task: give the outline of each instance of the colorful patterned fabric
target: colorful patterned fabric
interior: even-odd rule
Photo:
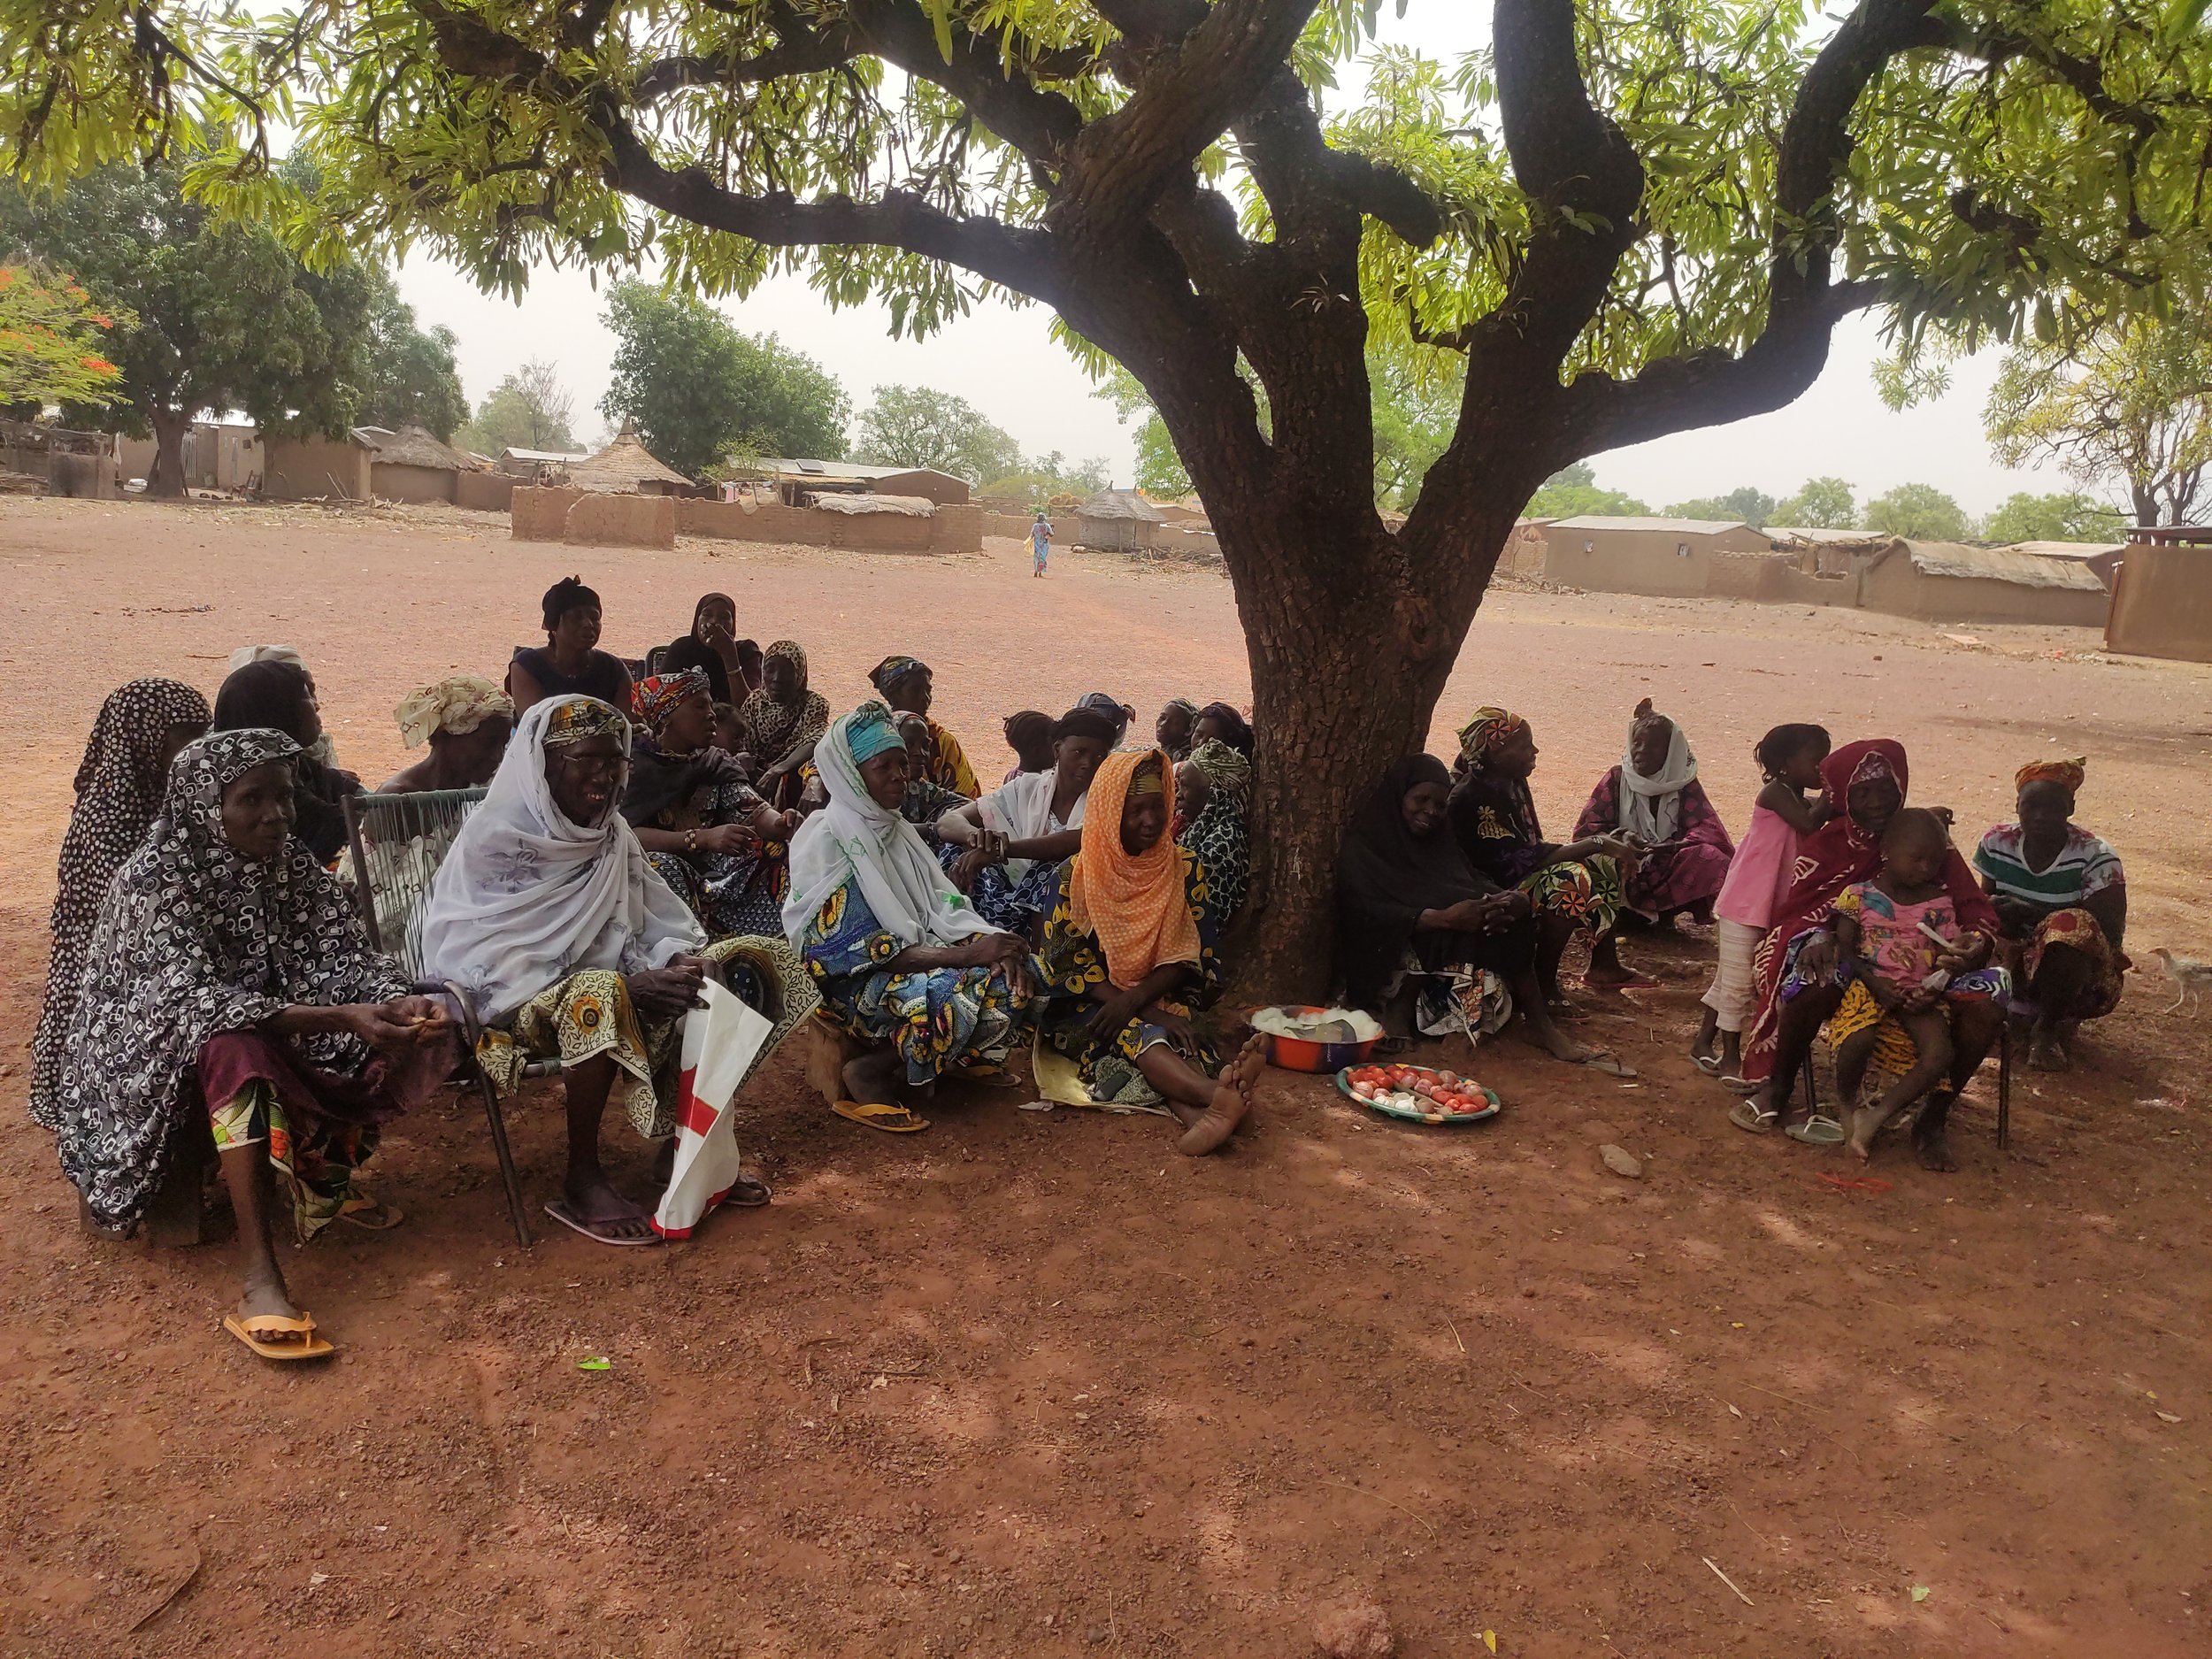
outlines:
[[[925,776],[910,778],[900,815],[911,824],[933,855],[940,854],[945,844],[936,827],[944,815],[971,803],[971,799]]]
[[[617,735],[627,742],[632,729],[627,717],[611,704],[590,696],[569,695],[556,703],[543,729],[542,747],[558,747],[603,735]]]
[[[978,1064],[1002,1065],[1034,1018],[1034,998],[1016,993],[1000,968],[939,968],[893,974],[884,967],[906,947],[878,922],[856,879],[849,876],[817,909],[798,932],[798,947],[826,1010],[847,1031],[864,1041],[893,1045],[903,1063],[908,1083],[919,1087],[959,1067]]]
[[[1699,781],[1692,779],[1674,795],[1673,824],[1669,841],[1650,849],[1626,879],[1625,907],[1653,919],[1713,901],[1724,887],[1735,851],[1733,841]],[[1575,841],[1626,828],[1622,819],[1621,767],[1609,770],[1593,793],[1573,830]]]
[[[1448,817],[1451,829],[1471,867],[1502,887],[1517,886],[1531,876],[1556,849],[1544,840],[1532,795],[1525,780],[1502,777],[1478,767],[1466,772],[1454,786],[1449,799]]]
[[[638,720],[655,739],[660,738],[670,718],[689,699],[704,695],[711,699],[711,680],[703,668],[693,668],[672,673],[649,675],[634,684],[632,691],[632,710]]]
[[[1173,810],[1173,771],[1160,750],[1118,750],[1102,762],[1093,780],[1079,850],[1070,863],[1065,880],[1073,928],[1096,937],[1115,985],[1134,987],[1161,964],[1197,962],[1201,944],[1184,893],[1182,866],[1186,855],[1165,833],[1142,854],[1131,854],[1124,846],[1121,829],[1125,798],[1148,793],[1164,794],[1170,818]]]
[[[1458,730],[1461,766],[1471,770],[1479,766],[1488,755],[1517,733],[1527,728],[1526,719],[1501,707],[1487,705],[1478,709]]]
[[[845,724],[846,741],[856,765],[863,764],[882,754],[904,746],[903,740],[891,713],[881,703],[864,703]]]
[[[1194,746],[1187,758],[1204,778],[1216,798],[1226,796],[1240,813],[1247,805],[1250,788],[1251,764],[1248,758],[1220,739],[1208,739]]]
[[[511,698],[491,681],[477,675],[458,674],[416,687],[393,710],[404,748],[418,749],[440,731],[464,736],[479,729],[487,720],[500,717],[513,718],[514,707]]]
[[[1578,930],[1594,938],[1610,930],[1625,902],[1620,863],[1610,856],[1600,855],[1580,862],[1563,861],[1538,869],[1517,884],[1530,897],[1538,916],[1561,916],[1571,921]]]
[[[160,814],[111,883],[88,948],[79,1000],[65,1038],[57,1096],[60,1164],[102,1227],[131,1227],[164,1178],[173,1133],[185,1114],[202,1110],[189,1082],[204,1044],[223,1033],[250,1032],[292,1004],[327,1007],[403,995],[408,981],[392,960],[372,951],[351,898],[296,840],[266,862],[231,847],[220,824],[224,790],[250,770],[300,753],[293,741],[272,731],[214,733],[187,746],[173,765]],[[356,1036],[326,1032],[286,1045],[320,1074],[357,1077],[372,1067],[371,1050]]]
[[[167,733],[177,726],[205,729],[211,717],[208,701],[196,690],[168,679],[141,679],[111,692],[96,718],[74,780],[75,802],[61,845],[50,921],[50,960],[42,1007],[35,1036],[28,1107],[31,1119],[51,1130],[59,1121],[57,1100],[63,1045],[76,1007],[85,952],[115,872],[142,845],[161,801],[168,775],[159,763]]]
[[[1240,910],[1249,887],[1251,871],[1249,834],[1242,806],[1232,797],[1217,792],[1198,817],[1186,825],[1176,840],[1208,870],[1215,895],[1217,911],[1225,922]]]
[[[2086,757],[2063,760],[2041,760],[2030,763],[2019,768],[2016,774],[2016,791],[2035,781],[2055,781],[2063,786],[2070,795],[2078,795],[2085,778]]]
[[[497,1093],[508,1095],[519,1087],[529,1059],[558,1057],[565,1070],[605,1055],[618,1070],[616,1084],[626,1114],[641,1137],[657,1140],[674,1133],[681,1019],[647,1022],[640,1018],[621,972],[588,968],[547,988],[518,1010],[508,1028],[485,1030],[476,1057]],[[781,938],[746,937],[718,941],[697,954],[718,967],[730,988],[774,1025],[755,1061],[749,1077],[818,1005],[818,998],[793,949]]]
[[[963,747],[954,734],[933,718],[926,717],[933,743],[933,757],[925,772],[930,780],[972,801],[981,795],[979,781]]]
[[[1164,1026],[1135,1020],[1110,1039],[1100,1041],[1086,1026],[1095,1005],[1090,995],[1112,982],[1099,939],[1074,923],[1071,872],[1064,869],[1057,898],[1046,924],[1040,961],[1048,998],[1040,1016],[1040,1033],[1054,1048],[1075,1061],[1087,1092],[1100,1104],[1139,1106],[1156,1103],[1162,1098],[1143,1077],[1137,1062],[1146,1049],[1172,1041]],[[1218,992],[1222,965],[1216,951],[1218,918],[1206,871],[1192,855],[1178,849],[1186,917],[1201,944],[1190,987],[1159,1003],[1162,1008],[1185,1017],[1207,1005]],[[1218,1074],[1222,1056],[1211,1043],[1201,1038],[1191,1062],[1210,1075]]]
[[[1876,1033],[1871,1068],[1898,1077],[1910,1071],[1917,1058],[1917,1048],[1905,1028],[1881,1009],[1864,981],[1853,978],[1847,986],[1842,1002],[1825,1026],[1825,1036],[1833,1047],[1871,1027]],[[1947,1016],[1950,1007],[1960,1002],[2004,1001],[2009,996],[2009,978],[2002,968],[1987,967],[1954,976],[1940,1005]]]
[[[2067,838],[2052,863],[2040,871],[2030,868],[2024,851],[2022,826],[2016,822],[1994,826],[1981,838],[1971,860],[1975,871],[1987,879],[1994,894],[2045,910],[2077,907],[2093,895],[2125,885],[2124,870],[2116,851],[2108,842],[2077,826],[2069,825]]]
[[[789,889],[788,843],[748,835],[746,849],[734,852],[648,852],[648,862],[698,918],[710,941],[743,934],[782,938],[781,909]],[[650,826],[676,832],[747,823],[762,803],[759,795],[740,780],[726,778],[700,784],[684,800],[664,810]]]
[[[2046,1010],[2038,1005],[2038,1010],[2059,1021],[2101,1018],[2115,1010],[2122,998],[2127,957],[2113,946],[2102,926],[2084,908],[2057,910],[2042,918],[2027,941],[2001,941],[2000,950],[2013,969],[2019,996],[2032,1002],[2039,996],[2039,979],[2049,952],[2055,949],[2078,952],[2090,963],[2089,980],[2066,1006]]]
[[[830,720],[827,703],[820,695],[808,690],[808,665],[805,652],[795,641],[784,640],[772,642],[764,653],[764,658],[788,661],[794,667],[795,699],[787,703],[774,701],[764,687],[749,694],[736,716],[746,751],[751,754],[763,770],[788,773],[795,771],[803,752],[818,742]]]

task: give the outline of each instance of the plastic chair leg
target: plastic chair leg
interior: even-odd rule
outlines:
[[[2013,1047],[2010,1022],[2008,1018],[2000,1026],[1999,1043],[2000,1070],[1999,1073],[1996,1142],[2000,1151],[2008,1148],[2010,1095],[2011,1092]]]
[[[475,1068],[475,1083],[484,1104],[496,1159],[499,1164],[513,1229],[519,1245],[526,1248],[534,1243],[509,1143],[501,1107],[495,1089],[480,1068]]]

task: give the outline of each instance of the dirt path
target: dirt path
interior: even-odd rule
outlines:
[[[1709,968],[1703,941],[1631,950],[1664,985],[1597,1011],[1592,1029],[1645,1070],[1629,1088],[1497,1046],[1475,1063],[1509,1110],[1481,1129],[1409,1131],[1356,1114],[1320,1081],[1271,1073],[1258,1134],[1228,1158],[1185,1162],[1156,1122],[951,1102],[926,1136],[877,1137],[827,1116],[783,1059],[748,1094],[772,1208],[714,1220],[690,1246],[618,1255],[563,1233],[521,1253],[506,1233],[480,1120],[450,1100],[389,1135],[375,1186],[409,1212],[400,1233],[330,1239],[296,1258],[294,1285],[347,1350],[319,1375],[273,1373],[215,1330],[233,1286],[221,1249],[157,1254],[89,1240],[21,1100],[26,1056],[10,1048],[0,1094],[0,1652],[634,1655],[1300,1655],[1325,1603],[1372,1599],[1409,1655],[2194,1655],[2212,1641],[2212,1408],[2204,1022],[2139,979],[2064,1084],[2022,1076],[2009,1154],[1993,1146],[1993,1066],[1955,1120],[1960,1175],[1924,1177],[1886,1145],[1873,1190],[1824,1187],[1835,1159],[1735,1132],[1680,1055]],[[857,699],[865,667],[895,649],[933,663],[946,723],[1002,767],[997,717],[1107,687],[1150,711],[1169,695],[1244,696],[1244,667],[1226,583],[1063,554],[1037,583],[1012,543],[946,563],[684,544],[673,556],[517,546],[481,518],[0,503],[0,556],[12,581],[0,662],[32,687],[4,742],[15,808],[0,829],[0,964],[26,1044],[43,969],[43,911],[73,767],[99,697],[142,672],[215,684],[232,645],[281,638],[309,654],[343,759],[373,777],[400,760],[387,711],[411,682],[459,665],[495,672],[551,579],[578,569],[609,598],[609,644],[631,651],[677,632],[703,588],[733,592],[746,633],[802,638],[833,705]],[[2083,813],[2128,859],[2137,944],[2211,954],[2201,806],[2212,673],[2085,659],[2088,635],[1976,628],[1977,648],[1886,618],[1590,596],[1500,594],[1484,609],[1439,720],[1501,700],[1538,722],[1546,821],[1564,828],[1644,694],[1685,721],[1732,823],[1753,790],[1749,741],[1782,718],[1904,739],[1919,800],[1955,804],[1969,833],[2002,810],[2013,766],[2044,751],[2093,756]],[[558,1111],[534,1096],[512,1119],[534,1202],[558,1170]],[[1635,1184],[1599,1169],[1607,1140],[1647,1160]]]

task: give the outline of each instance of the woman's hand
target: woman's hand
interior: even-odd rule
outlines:
[[[432,1046],[442,1040],[454,1023],[445,1003],[437,998],[425,995],[409,995],[388,1000],[382,1007],[389,1017],[411,1027],[414,1041],[420,1046]]]
[[[1827,982],[1835,966],[1835,941],[1833,935],[1824,932],[1816,934],[1800,949],[1794,966],[1795,976],[1801,979],[1819,983]]]
[[[747,826],[733,823],[699,829],[695,833],[698,851],[718,854],[734,854],[755,850],[758,839]]]
[[[1976,971],[1986,964],[1992,953],[1993,942],[1985,933],[1976,931],[1965,934],[1951,949],[1937,951],[1933,959],[1936,967],[1955,974]]]
[[[1026,942],[1018,935],[999,932],[978,936],[974,943],[979,947],[977,965],[990,965],[1017,995],[1025,998],[1035,990],[1030,966],[1030,952]]]
[[[1132,991],[1113,987],[1110,995],[1100,1002],[1082,1028],[1093,1042],[1111,1043],[1140,1012],[1146,1000],[1141,991]]]
[[[1595,851],[1601,856],[1610,856],[1621,864],[1625,871],[1632,872],[1641,862],[1646,848],[1638,839],[1623,832],[1617,831],[1595,838]]]
[[[700,991],[705,977],[705,965],[696,958],[678,956],[666,967],[626,975],[625,982],[633,1002],[641,1015],[656,1020],[676,1018],[701,1002]]]
[[[382,1052],[414,1047],[419,1041],[413,1004],[428,1002],[430,999],[408,997],[383,1002],[341,1005],[329,1010],[331,1023]]]
[[[1199,1046],[1195,1031],[1189,1019],[1180,1013],[1156,1003],[1143,1010],[1141,1018],[1165,1033],[1172,1047],[1186,1056],[1195,1055]]]

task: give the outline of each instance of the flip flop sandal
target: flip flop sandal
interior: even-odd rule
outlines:
[[[369,1196],[357,1193],[342,1205],[337,1218],[365,1230],[380,1232],[394,1229],[404,1220],[404,1212]]]
[[[721,1202],[727,1207],[748,1208],[766,1206],[772,1199],[772,1190],[766,1182],[753,1178],[741,1176],[727,1191]]]
[[[637,1218],[648,1226],[647,1235],[641,1238],[619,1238],[609,1236],[595,1230],[594,1224],[577,1215],[563,1199],[546,1202],[543,1208],[548,1216],[596,1243],[613,1248],[649,1248],[662,1244],[662,1237],[651,1231],[648,1218],[641,1217]]]
[[[1750,1094],[1757,1092],[1763,1087],[1760,1082],[1738,1075],[1724,1075],[1717,1079],[1723,1087],[1740,1094]]]
[[[1709,1077],[1719,1077],[1721,1070],[1721,1063],[1717,1056],[1699,1054],[1691,1056],[1693,1064],[1699,1072]]]
[[[1779,1120],[1780,1113],[1776,1110],[1762,1108],[1747,1098],[1738,1102],[1728,1113],[1728,1119],[1733,1125],[1749,1133],[1763,1133],[1770,1132]]]
[[[1842,1144],[1848,1137],[1840,1121],[1822,1114],[1815,1114],[1802,1122],[1788,1125],[1783,1130],[1786,1135],[1803,1144],[1817,1147],[1832,1147]]]
[[[918,1133],[929,1127],[929,1122],[900,1104],[870,1103],[841,1099],[831,1107],[834,1114],[855,1123],[887,1133]]]
[[[986,1087],[1004,1089],[1018,1089],[1025,1087],[1022,1079],[1011,1071],[1004,1066],[991,1064],[979,1064],[958,1069],[955,1074],[955,1080],[972,1083]]]
[[[1612,1056],[1601,1054],[1581,1063],[1586,1067],[1605,1075],[1625,1080],[1636,1080],[1640,1075],[1635,1069],[1625,1064]]]
[[[277,1362],[293,1362],[326,1357],[334,1352],[334,1346],[319,1334],[311,1314],[303,1313],[297,1319],[271,1315],[254,1316],[242,1320],[235,1316],[225,1316],[222,1327],[263,1359]]]

